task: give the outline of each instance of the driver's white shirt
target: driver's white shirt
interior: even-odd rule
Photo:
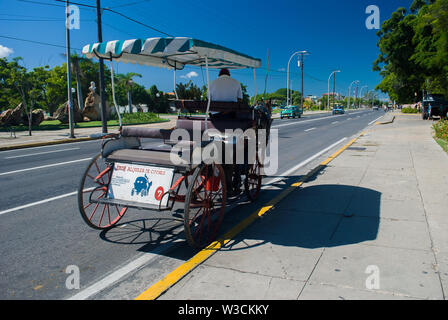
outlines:
[[[241,85],[240,82],[234,79],[227,75],[222,75],[212,82],[210,86],[211,101],[235,102],[243,98]]]

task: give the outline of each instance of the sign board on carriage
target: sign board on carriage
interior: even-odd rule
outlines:
[[[115,163],[110,185],[108,191],[108,198],[113,199],[129,201],[148,204],[166,206],[168,201],[168,196],[161,196],[170,189],[175,169],[169,168],[155,167],[121,163]]]

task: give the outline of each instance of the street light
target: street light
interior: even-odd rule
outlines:
[[[362,94],[363,88],[368,88],[368,86],[363,86],[360,90],[360,98],[362,101]],[[360,108],[360,103],[359,101],[358,108]]]
[[[333,75],[334,74],[342,71],[338,70],[334,70],[336,71],[333,71],[330,75],[328,79],[328,92],[327,90],[328,97],[328,101],[327,106],[329,109],[330,103],[330,80]],[[334,97],[333,98],[334,100]]]
[[[350,105],[351,92],[351,88],[354,83],[359,83],[359,80],[356,80],[354,81],[350,84],[348,94],[348,98],[347,109],[349,109]]]
[[[290,65],[292,58],[296,55],[301,54],[302,56],[302,61],[303,59],[303,55],[309,53],[306,51],[298,51],[294,53],[293,53],[290,58],[288,62],[287,71],[287,105],[290,105],[290,101],[289,86],[290,79],[289,75]],[[302,69],[303,72],[303,60],[300,66]],[[303,86],[303,76],[302,78],[302,88]],[[303,97],[303,92],[302,93],[302,99]],[[303,88],[302,90],[303,91]]]

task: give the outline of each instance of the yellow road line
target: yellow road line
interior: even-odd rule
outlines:
[[[306,182],[316,171],[329,163],[354,143],[357,139],[366,133],[362,132],[359,137],[353,139],[347,144],[323,162],[316,168],[312,170],[299,181],[294,183],[261,208],[256,210],[256,211],[239,223],[219,239],[215,241],[199,252],[189,260],[182,264],[167,275],[161,280],[150,287],[138,296],[135,300],[153,300],[157,298],[185,276],[199,265],[205,261],[221,248],[229,242],[237,235],[260,217],[264,215],[283,199]]]

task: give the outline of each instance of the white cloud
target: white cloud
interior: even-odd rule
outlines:
[[[187,74],[180,77],[182,78],[186,78],[190,79],[194,77],[197,77],[198,75],[199,74],[194,71],[192,71]]]
[[[0,58],[4,58],[9,56],[9,55],[13,53],[13,49],[0,45]]]

